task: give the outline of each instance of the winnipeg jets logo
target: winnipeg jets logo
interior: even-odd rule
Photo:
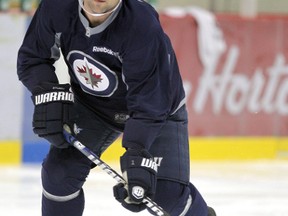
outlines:
[[[108,67],[94,59],[90,56],[80,51],[71,51],[67,57],[67,59],[72,67],[75,74],[83,91],[96,96],[107,97],[111,96],[114,93],[118,86],[118,79],[115,72],[109,69]]]
[[[98,73],[94,74],[92,69],[90,68],[89,67],[88,62],[86,58],[84,58],[85,65],[84,65],[80,68],[81,67],[77,67],[77,71],[79,72],[81,76],[83,76],[86,81],[86,84],[91,85],[91,86],[94,90],[94,87],[98,88],[99,87],[98,83],[102,81],[101,74],[97,75],[97,74]]]

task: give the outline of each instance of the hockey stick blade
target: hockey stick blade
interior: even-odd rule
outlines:
[[[126,182],[123,177],[119,174],[107,164],[98,156],[92,151],[75,138],[71,133],[70,127],[69,126],[65,124],[63,127],[63,132],[65,139],[66,137],[67,142],[73,146],[86,156],[89,159],[98,166],[109,175],[115,179],[118,183],[122,183],[125,184]],[[166,212],[156,203],[148,197],[143,198],[143,202],[150,210],[151,211],[158,216],[171,216]]]

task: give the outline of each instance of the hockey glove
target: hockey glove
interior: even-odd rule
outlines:
[[[146,206],[142,201],[145,196],[151,197],[155,194],[157,177],[157,166],[149,152],[145,149],[139,150],[128,149],[121,158],[120,161],[121,169],[123,174],[123,178],[126,180],[127,184],[125,185],[121,183],[113,187],[114,197],[121,203],[123,207],[133,212],[138,212],[144,210]]]
[[[63,135],[63,124],[68,123],[69,115],[69,111],[73,104],[74,100],[74,96],[70,89],[70,84],[58,84],[46,83],[38,86],[32,91],[32,99],[35,105],[33,117],[33,125],[32,123],[34,133],[41,137],[45,138],[47,140],[56,147],[61,148],[65,148],[69,145],[66,141]]]

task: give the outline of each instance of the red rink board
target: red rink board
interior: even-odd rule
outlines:
[[[288,17],[261,16],[254,19],[245,19],[237,16],[221,15],[216,16],[218,24],[223,34],[223,39],[226,45],[225,51],[218,56],[217,64],[204,67],[200,60],[198,49],[198,42],[197,33],[200,28],[192,15],[186,15],[179,18],[161,14],[160,18],[165,31],[170,36],[176,53],[186,89],[187,99],[187,105],[189,113],[189,136],[287,136],[288,130],[288,78]]]

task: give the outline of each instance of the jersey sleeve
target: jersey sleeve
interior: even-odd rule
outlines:
[[[174,98],[172,90],[173,88],[173,66],[171,65],[172,49],[166,36],[161,30],[155,30],[142,36],[146,39],[142,39],[136,36],[135,41],[129,42],[131,47],[134,43],[137,48],[125,54],[123,60],[123,68],[124,82],[126,83],[128,92],[126,99],[130,117],[126,122],[123,137],[122,145],[127,148],[144,148],[149,149],[153,143],[171,110],[171,108]],[[175,88],[177,89],[178,80],[175,80]],[[142,47],[138,48],[141,43]]]
[[[57,77],[55,73],[55,69],[53,65],[60,56],[59,46],[60,46],[60,34],[53,30],[53,24],[51,20],[51,8],[50,8],[47,0],[43,0],[40,4],[28,28],[26,33],[22,44],[18,52],[17,65],[17,71],[19,79],[30,91],[37,85],[43,82],[50,82],[57,83],[58,81]]]

